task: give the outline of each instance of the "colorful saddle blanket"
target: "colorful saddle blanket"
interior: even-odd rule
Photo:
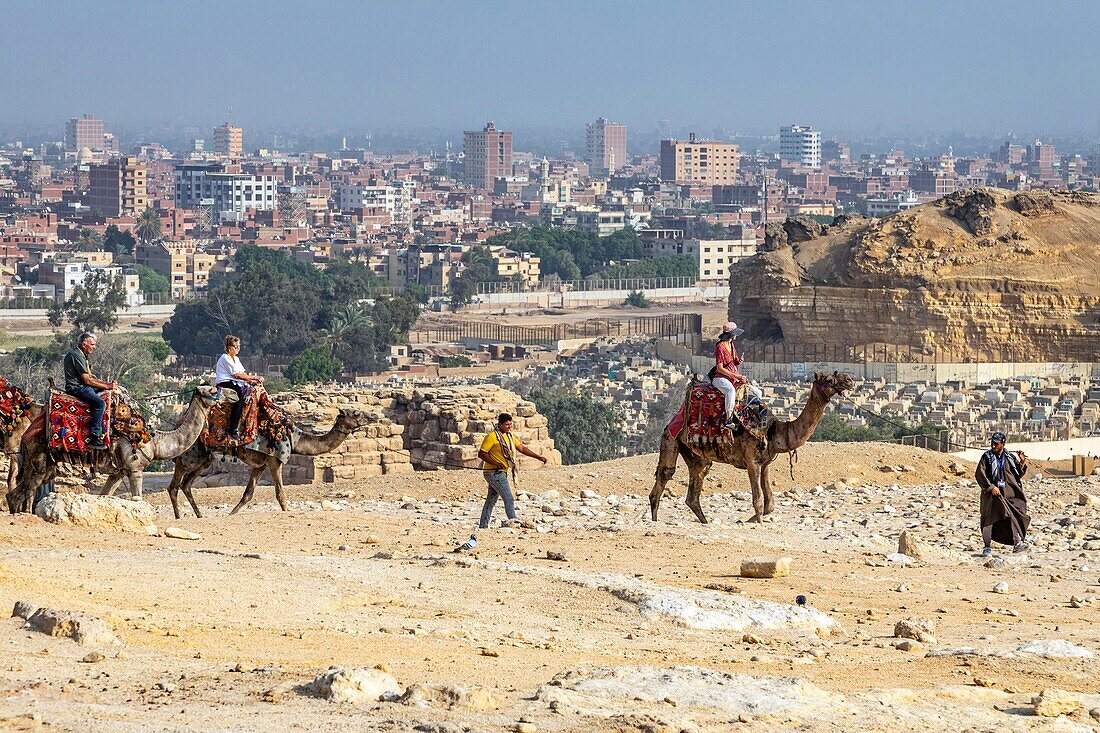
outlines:
[[[126,401],[120,399],[112,403],[111,410],[111,424],[115,435],[119,435],[125,438],[133,445],[140,445],[149,442],[155,434],[149,429],[145,418],[139,413]]]
[[[235,442],[227,438],[232,408],[232,403],[219,403],[210,410],[206,426],[200,436],[201,441],[206,447],[228,449],[240,446],[250,446],[262,437],[272,446],[289,441],[294,429],[293,423],[262,387],[252,389],[247,395],[245,405],[238,428],[240,440]]]
[[[10,437],[27,417],[33,402],[30,396],[17,387],[9,383],[4,378],[0,376],[0,432]]]
[[[50,390],[47,406],[46,424],[48,428],[48,445],[51,450],[72,453],[82,453],[92,450],[87,446],[91,441],[90,428],[92,409],[87,403],[64,392]],[[102,429],[106,444],[111,445],[111,415],[112,395],[107,391],[100,395],[107,404],[102,423]]]
[[[675,415],[667,427],[671,435],[679,435],[686,426],[687,438],[705,442],[731,437],[746,429],[759,438],[763,437],[769,415],[766,406],[753,395],[744,400],[733,409],[738,425],[727,427],[725,423],[725,406],[723,393],[709,384],[695,383],[691,388],[688,400]]]

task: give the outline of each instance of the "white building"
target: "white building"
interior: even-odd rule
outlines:
[[[731,227],[732,233],[736,238],[702,240],[698,239],[683,239],[676,237],[662,237],[646,238],[650,258],[668,257],[676,255],[685,255],[693,258],[697,264],[699,281],[715,281],[725,285],[729,281],[729,266],[755,254],[757,250],[757,243],[754,229],[749,226]]]
[[[55,296],[58,302],[64,302],[72,296],[76,287],[83,284],[86,278],[94,271],[102,271],[113,278],[122,276],[126,297],[126,307],[135,307],[144,304],[144,295],[140,289],[139,276],[132,270],[127,270],[120,266],[97,266],[83,260],[51,260],[43,262],[39,265],[38,272],[39,284],[53,286]]]
[[[367,186],[356,184],[346,184],[339,187],[338,200],[339,209],[346,213],[361,209],[378,209],[390,213],[393,224],[406,225],[410,223],[413,210],[415,186],[415,181],[405,181],[396,186]]]
[[[784,161],[795,163],[807,167],[817,169],[821,168],[821,145],[820,132],[811,128],[798,125],[791,125],[780,128],[780,158]]]
[[[273,210],[277,208],[277,181],[275,176],[226,173],[223,165],[218,163],[191,163],[178,166],[175,170],[175,184],[174,203],[177,208],[196,209],[204,206],[209,207],[211,224],[217,224],[242,221],[247,210]]]
[[[885,197],[875,197],[866,199],[868,214],[873,217],[884,217],[888,215],[913,208],[926,201],[913,191],[909,190],[903,193],[898,193]]]

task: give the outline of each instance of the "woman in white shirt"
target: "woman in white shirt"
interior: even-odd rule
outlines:
[[[225,352],[219,359],[216,366],[216,372],[215,383],[217,387],[232,389],[237,393],[238,399],[232,406],[228,437],[235,442],[240,440],[238,430],[247,395],[251,392],[251,385],[264,383],[264,377],[247,373],[238,357],[240,350],[240,338],[230,335],[225,337]]]

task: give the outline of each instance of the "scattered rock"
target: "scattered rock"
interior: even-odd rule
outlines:
[[[106,658],[102,653],[93,651],[84,656],[81,660],[81,662],[90,664],[94,664],[102,661]]]
[[[563,562],[567,562],[568,560],[567,556],[563,553],[559,551],[553,550],[547,550],[546,554],[546,558],[553,561]]]
[[[1053,640],[1037,640],[1020,645],[1016,650],[1020,652],[1053,659],[1062,658],[1073,658],[1090,659],[1095,656],[1093,652],[1085,648],[1073,644],[1064,640],[1057,639]]]
[[[261,699],[265,702],[273,704],[279,704],[285,700],[295,689],[296,683],[292,681],[287,681],[266,690],[262,693]]]
[[[516,724],[515,729],[516,733],[536,733],[537,727],[533,724],[529,722],[520,722]]]
[[[901,651],[912,653],[922,653],[924,649],[923,645],[918,641],[910,639],[904,639],[894,643],[895,648]]]
[[[202,535],[181,528],[173,527],[169,527],[164,530],[164,536],[177,539],[186,540],[202,540]]]
[[[907,530],[901,533],[897,553],[910,557],[919,562],[927,562],[942,557],[942,553],[930,545],[915,534]]]
[[[1088,493],[1083,492],[1078,495],[1078,499],[1077,501],[1078,505],[1088,507],[1100,507],[1100,496],[1093,495]]]
[[[155,508],[142,501],[134,501],[111,496],[103,496],[83,494],[51,493],[42,499],[35,508],[35,515],[51,523],[64,523],[94,529],[114,529],[152,535],[157,534]]]
[[[907,619],[896,622],[893,635],[897,638],[902,638],[911,639],[932,645],[936,645],[935,630],[935,621],[928,619]]]
[[[788,557],[780,557],[778,558],[756,558],[744,560],[741,565],[740,576],[748,578],[768,578],[789,577],[792,558]]]
[[[403,693],[400,685],[392,675],[377,669],[351,669],[340,667],[330,667],[327,671],[317,676],[308,687],[313,693],[330,701],[355,703],[362,702],[374,702],[389,696],[395,697]]]
[[[71,638],[80,645],[109,646],[121,643],[109,625],[100,619],[81,613],[43,607],[36,610],[26,621],[26,627],[50,636]]]
[[[992,589],[992,592],[998,594],[1007,594],[1009,590],[1009,587],[1007,583],[1002,581],[995,584]]]
[[[13,618],[17,617],[26,620],[30,618],[38,609],[38,607],[31,603],[26,601],[16,601],[13,609],[12,616]]]
[[[437,684],[412,684],[397,701],[405,705],[428,706],[439,706],[447,708],[462,708],[478,711],[495,710],[499,705],[489,690],[482,688],[467,689],[461,686]]]
[[[1081,707],[1081,699],[1077,694],[1054,688],[1044,689],[1038,696],[1033,697],[1031,702],[1035,707],[1035,715],[1043,717],[1057,717],[1074,713]]]

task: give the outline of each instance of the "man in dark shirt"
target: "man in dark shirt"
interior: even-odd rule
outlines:
[[[99,451],[107,448],[102,430],[103,417],[106,405],[99,392],[115,390],[118,385],[114,382],[104,382],[95,378],[92,374],[88,358],[96,347],[96,337],[87,331],[78,336],[77,346],[64,357],[64,367],[65,389],[67,393],[83,401],[92,408],[92,415],[90,429],[92,440],[90,447]]]

